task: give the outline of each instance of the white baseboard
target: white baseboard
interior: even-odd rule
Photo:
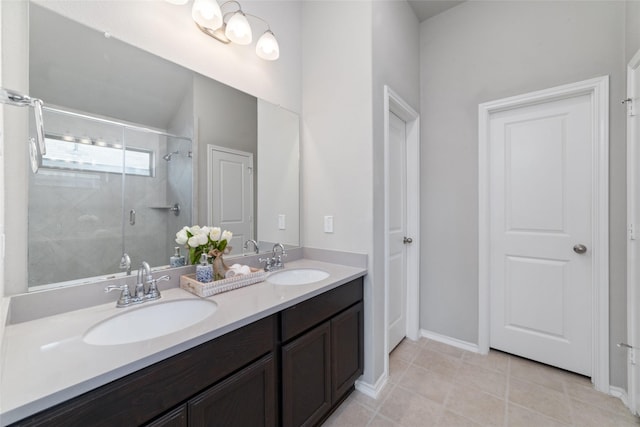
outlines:
[[[355,385],[355,389],[370,397],[374,399],[377,399],[381,391],[387,383],[388,375],[382,374],[378,379],[375,384],[371,384],[364,381],[360,379],[356,380]]]
[[[610,386],[609,389],[609,393],[611,396],[619,398],[623,403],[626,407],[630,409],[633,414],[634,409],[630,407],[630,403],[628,397],[627,391],[622,388],[615,386]]]
[[[455,347],[462,349],[469,352],[480,353],[479,348],[477,344],[471,343],[427,330],[421,329],[419,334],[423,337]]]

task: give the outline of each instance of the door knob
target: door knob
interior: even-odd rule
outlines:
[[[578,254],[583,254],[587,251],[587,247],[585,245],[581,244],[577,244],[573,246],[573,250]]]
[[[409,238],[405,236],[403,239],[403,243],[406,244],[411,244],[413,242],[412,238]]]

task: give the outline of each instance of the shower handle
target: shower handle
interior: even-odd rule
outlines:
[[[133,209],[131,209],[129,213],[129,222],[131,226],[135,225],[136,219],[136,211]]]

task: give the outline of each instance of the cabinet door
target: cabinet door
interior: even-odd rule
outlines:
[[[267,427],[275,426],[276,412],[275,367],[273,355],[269,354],[258,361],[197,396],[188,402],[189,425],[200,427],[208,426],[241,427],[258,427],[262,426]],[[215,358],[210,362],[215,364]]]
[[[330,321],[322,324],[282,347],[282,421],[284,427],[315,425],[331,409],[330,340]]]
[[[187,405],[182,405],[148,424],[144,427],[187,427]]]
[[[360,302],[336,316],[331,321],[331,360],[332,364],[331,368],[332,380],[332,404],[337,403],[353,385],[355,381],[363,372],[363,303]]]

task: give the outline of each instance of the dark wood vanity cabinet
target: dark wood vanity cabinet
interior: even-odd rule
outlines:
[[[245,378],[246,367],[260,365],[262,356],[273,354],[277,333],[277,314],[260,320],[150,366],[39,413],[15,423],[14,426],[75,426],[80,427],[111,426],[181,426],[182,408],[191,399],[219,384],[226,386],[231,394]],[[267,384],[274,390],[252,388],[259,394],[243,397],[236,410],[243,411],[240,405],[253,409],[257,402],[265,406],[271,406],[270,412],[277,409],[275,397],[275,370],[264,371],[271,376]],[[191,424],[187,410],[187,426]]]
[[[347,392],[353,387],[355,382],[363,374],[363,311],[363,303],[360,302],[335,317],[331,321],[331,344],[332,404],[334,405],[340,402]]]
[[[258,427],[319,425],[346,396],[362,373],[363,363],[363,278],[358,279],[210,341],[22,420],[11,426],[110,426],[182,427],[191,426]]]
[[[152,422],[147,424],[146,427],[188,427],[187,418],[187,404],[180,406]]]
[[[276,425],[276,388],[275,377],[276,369],[273,355],[269,354],[230,378],[202,393],[188,402],[188,412],[189,426],[198,427],[212,426],[237,427],[271,427]]]
[[[317,425],[327,417],[335,407],[339,405],[353,387],[356,379],[362,374],[363,364],[363,322],[362,279],[358,279],[350,283],[304,302],[282,312],[281,325],[283,344],[281,349],[282,365],[282,423],[284,427]]]
[[[330,322],[326,322],[282,347],[282,406],[283,410],[282,419],[284,427],[292,426],[314,425],[321,421],[331,408],[331,359],[330,336]]]

